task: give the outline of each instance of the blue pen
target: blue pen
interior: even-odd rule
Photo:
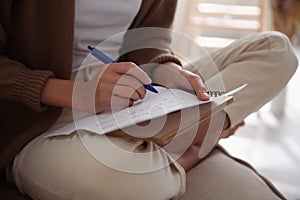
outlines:
[[[94,56],[105,64],[114,63],[116,63],[116,61],[112,59],[96,48],[94,47],[88,46],[88,48],[91,52],[93,56]],[[157,93],[159,92],[151,85],[142,85],[148,90],[152,92]]]

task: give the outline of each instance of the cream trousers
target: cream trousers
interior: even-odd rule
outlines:
[[[13,178],[16,185],[22,193],[34,199],[77,199],[90,200],[97,199],[152,200],[180,198],[186,191],[186,175],[182,167],[154,143],[134,140],[128,140],[117,138],[109,138],[85,132],[80,132],[65,136],[61,136],[48,139],[42,135],[36,138],[24,147],[22,151],[16,156],[13,166]],[[229,90],[248,82],[248,87],[235,95],[235,102],[226,108],[232,126],[241,121],[249,114],[256,111],[263,105],[270,100],[283,89],[297,68],[298,63],[288,40],[284,35],[274,32],[266,32],[244,38],[235,42],[229,46],[213,53],[208,57],[202,57],[197,64],[197,69],[188,68],[193,72],[200,73],[210,88],[223,90],[218,81],[221,75],[225,90]],[[210,166],[202,171],[192,170],[186,174],[193,173],[194,177],[199,176],[197,184],[202,188],[187,188],[188,194],[181,198],[193,199],[251,199],[251,193],[244,191],[239,191],[238,187],[250,188],[244,184],[250,184],[246,181],[239,181],[238,176],[233,179],[229,177],[225,178],[217,174],[208,174],[218,168],[221,173],[234,176],[245,174],[238,169],[214,162],[208,165],[211,159],[207,159],[198,165],[202,167]],[[70,111],[65,110],[58,122],[53,126],[52,130],[72,120],[70,116]],[[258,192],[264,187],[255,187],[256,199],[274,199],[273,194],[264,191]],[[235,189],[225,192],[228,185],[227,180],[236,181]],[[210,59],[214,61],[219,70],[213,70]],[[197,191],[201,191],[201,196],[190,196]],[[85,79],[90,79],[84,72],[81,76]],[[214,154],[210,154],[215,159],[221,159]],[[217,189],[217,185],[223,189]]]

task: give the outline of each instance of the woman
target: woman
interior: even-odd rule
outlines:
[[[119,63],[108,65],[94,78],[96,72],[86,73],[88,69],[78,70],[81,62],[88,52],[84,50],[88,41],[90,45],[96,45],[111,35],[130,29],[145,27],[169,28],[172,23],[177,1],[132,0],[128,1],[113,0],[107,1],[54,0],[45,2],[34,0],[28,2],[20,1],[0,2],[1,20],[0,39],[1,43],[0,72],[1,102],[1,170],[6,166],[8,179],[15,184],[21,193],[35,199],[169,199],[183,196],[185,189],[185,172],[199,162],[198,151],[208,122],[201,124],[198,135],[193,144],[178,161],[173,161],[171,156],[161,150],[156,144],[110,137],[112,144],[129,153],[144,153],[143,162],[135,157],[118,157],[114,152],[111,145],[100,136],[88,133],[75,133],[65,137],[45,138],[43,134],[59,127],[71,120],[70,109],[97,113],[115,105],[127,106],[144,97],[146,92],[142,85],[154,82],[170,87],[184,88],[191,87],[200,99],[207,100],[206,89],[200,76],[180,67],[180,61],[167,49],[143,49],[120,54]],[[234,126],[240,122],[250,113],[256,110],[281,90],[295,71],[297,62],[289,44],[285,37],[276,33],[267,33],[242,40],[224,50],[214,53],[212,57],[220,70],[226,89],[235,88],[237,83],[246,81],[249,85],[247,89],[236,96],[237,102],[218,114],[219,119],[226,119],[218,125],[223,129]],[[81,85],[81,95],[76,104],[72,104],[72,92],[76,73],[86,82]],[[207,70],[207,59],[203,58],[198,62],[200,75],[210,84],[214,82],[214,75]],[[146,63],[157,63],[163,65],[143,71],[138,67]],[[271,84],[262,91],[256,87],[266,81],[277,81],[277,88]],[[96,88],[95,106],[90,107],[91,90]],[[127,42],[126,35],[124,41],[116,41],[115,49],[126,46]],[[157,40],[168,43],[170,36],[162,34]],[[189,84],[178,84],[175,77],[183,77]],[[127,81],[119,83],[119,78],[125,76]],[[257,96],[252,97],[253,91],[257,91]],[[281,66],[288,62],[287,68]],[[138,173],[134,173],[133,169],[137,169]],[[126,76],[125,71],[131,75]]]

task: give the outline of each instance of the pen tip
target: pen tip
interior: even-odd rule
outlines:
[[[94,48],[92,46],[88,45],[87,49],[88,48],[91,52]]]

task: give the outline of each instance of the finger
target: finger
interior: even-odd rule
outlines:
[[[115,71],[108,68],[106,69],[101,73],[99,78],[99,82],[109,82],[114,85],[119,81],[122,76],[121,74],[115,72]]]
[[[125,75],[119,74],[113,71],[113,74],[111,70],[108,70],[101,74],[100,81],[108,83],[111,83],[112,85],[119,84],[117,85],[122,85],[130,87],[137,91],[140,97],[140,99],[143,99],[145,97],[146,91],[142,83],[134,77],[127,75]]]
[[[107,109],[105,108],[120,107],[127,107],[133,105],[133,100],[128,98],[124,98],[119,96],[114,96],[116,95],[110,96],[108,93],[107,96],[105,98],[101,98],[100,101],[101,101],[101,105],[96,105],[95,107],[100,109],[101,111]]]
[[[129,76],[125,75],[121,77],[117,83],[119,85],[127,86],[130,87],[138,93],[140,99],[143,99],[144,98],[146,94],[146,90],[141,82],[140,82],[135,78],[131,76]]]
[[[125,98],[118,96],[114,96],[116,95],[112,96],[110,104],[111,107],[120,106],[124,106],[122,107],[126,106],[124,107],[132,106],[134,101],[131,99]]]
[[[242,126],[245,124],[243,120],[242,122],[241,122],[233,127],[229,129],[225,130],[222,132],[222,136],[220,137],[224,138],[227,138],[232,135],[234,135],[237,130]]]
[[[221,135],[221,138],[227,138],[234,134],[235,132],[235,130],[231,128],[231,129],[224,130]]]
[[[245,121],[243,121],[238,124],[236,125],[240,126],[244,126],[245,125]]]
[[[134,77],[143,84],[151,84],[152,81],[151,80],[147,74],[136,65],[134,63],[130,62],[122,62],[124,63],[120,63],[110,64],[112,70],[113,69],[116,73],[129,75],[133,77]]]
[[[234,133],[234,132],[230,130],[231,131],[226,131],[226,132],[222,134],[221,138],[227,138],[233,135]]]
[[[210,97],[207,92],[207,89],[202,80],[199,76],[195,75],[191,75],[193,76],[190,76],[189,81],[192,87],[199,99],[205,101],[210,99]]]
[[[144,86],[142,86],[138,88],[137,87],[136,92],[139,94],[140,98],[140,99],[144,99],[146,94],[146,90]]]
[[[102,83],[106,83],[107,85],[111,84],[111,87],[109,88],[113,88],[116,84],[121,85],[127,86],[132,88],[135,90],[136,90],[142,100],[145,97],[146,91],[142,83],[134,77],[127,75],[119,74],[112,70],[107,68],[105,72],[104,70],[103,72],[100,76],[100,82]]]
[[[130,99],[135,101],[139,99],[140,99],[140,96],[137,92],[137,91],[130,87],[123,85],[115,85],[114,89],[113,89],[112,93],[114,96],[118,96],[124,98]]]

